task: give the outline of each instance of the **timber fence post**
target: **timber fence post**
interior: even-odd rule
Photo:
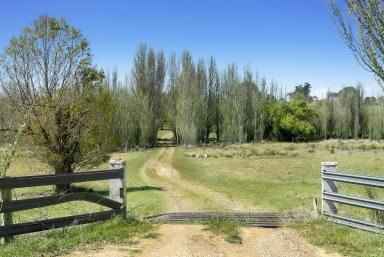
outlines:
[[[110,160],[109,163],[109,168],[112,169],[123,169],[124,173],[124,174],[123,178],[119,179],[110,179],[109,182],[109,198],[116,201],[121,202],[123,205],[123,216],[124,218],[128,218],[127,197],[127,181],[126,166],[126,162],[123,160]]]
[[[1,195],[2,203],[0,204],[8,204],[6,203],[12,201],[12,189],[1,189]],[[3,213],[3,217],[2,224],[4,226],[8,226],[13,224],[13,217],[12,212],[5,212],[7,213]],[[5,236],[4,239],[4,243],[8,243],[12,241],[15,238],[12,236]]]

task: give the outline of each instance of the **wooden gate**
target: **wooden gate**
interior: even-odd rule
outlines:
[[[16,235],[75,225],[83,224],[110,219],[121,213],[125,216],[127,215],[127,197],[125,170],[125,162],[120,160],[116,161],[110,161],[110,166],[108,170],[104,170],[74,173],[70,174],[60,174],[36,176],[12,177],[0,178],[0,188],[3,201],[0,204],[0,213],[3,213],[3,224],[0,228],[0,237],[4,237],[6,243],[8,242]],[[86,214],[63,217],[16,224],[13,223],[13,212],[50,206],[64,203],[72,201],[85,201],[95,203],[110,208],[111,210],[99,212],[91,212]],[[101,180],[109,180],[109,199],[90,192],[82,192],[68,193],[34,198],[15,200],[12,199],[12,189],[51,185],[76,183],[79,182],[98,181]]]

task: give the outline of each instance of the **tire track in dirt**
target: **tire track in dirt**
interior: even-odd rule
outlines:
[[[165,148],[160,148],[159,152],[144,165],[141,170],[140,173],[144,180],[148,181],[150,183],[159,183],[167,188],[166,194],[171,207],[172,205],[171,211],[211,210],[240,211],[255,211],[255,208],[247,204],[237,200],[234,200],[222,193],[216,191],[210,188],[192,181],[183,178],[181,172],[174,168],[173,163],[175,157],[176,147],[167,147]],[[193,200],[187,194],[197,196],[196,198],[206,203],[206,206],[199,204],[193,204]],[[156,181],[148,176],[148,172],[150,172],[157,177]]]
[[[147,185],[159,187],[164,189],[163,193],[165,194],[165,197],[168,203],[168,207],[169,211],[178,212],[187,211],[195,208],[195,206],[185,195],[181,194],[179,190],[173,185],[164,180],[156,178],[155,168],[161,155],[161,149],[149,160],[141,167],[139,173],[141,177]]]

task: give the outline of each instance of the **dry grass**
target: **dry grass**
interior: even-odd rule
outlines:
[[[206,146],[201,146],[185,148],[183,153],[185,157],[204,158],[250,158],[254,157],[277,156],[297,156],[298,152],[296,151],[297,147],[293,144],[290,144],[282,147],[276,144],[234,144],[230,145],[216,144],[218,145]]]
[[[379,151],[384,150],[384,141],[358,140],[327,140],[325,141],[310,143],[281,143],[265,142],[245,144],[225,144],[221,143],[208,146],[191,146],[187,148],[184,148],[183,154],[187,157],[200,158],[250,158],[257,157],[280,156],[297,156],[301,154],[305,154],[305,152],[314,154],[318,150],[326,150],[330,153],[333,154],[339,151],[349,152],[350,151]]]
[[[358,140],[329,140],[323,141],[317,144],[320,148],[325,149],[332,151],[332,149],[342,151],[363,150],[363,151],[376,150],[384,150],[384,141],[374,141],[366,139],[362,139]]]

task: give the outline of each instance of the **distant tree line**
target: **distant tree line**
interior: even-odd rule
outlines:
[[[311,95],[311,86],[308,82],[298,86],[290,93],[284,93],[282,87],[252,72],[248,68],[241,73],[235,64],[230,64],[223,70],[219,70],[214,58],[194,60],[190,52],[186,51],[179,57],[172,53],[166,60],[162,51],[157,51],[145,45],[141,45],[134,59],[131,77],[119,83],[117,71],[107,75],[103,84],[105,89],[113,98],[112,103],[116,105],[110,134],[116,137],[116,147],[150,147],[156,144],[156,135],[160,128],[167,126],[173,133],[176,143],[185,145],[202,144],[213,142],[241,143],[264,140],[285,141],[307,141],[334,138],[346,139],[357,138],[383,139],[384,133],[384,98],[364,97],[362,86],[346,87],[338,92],[328,92],[326,98],[320,100]]]

